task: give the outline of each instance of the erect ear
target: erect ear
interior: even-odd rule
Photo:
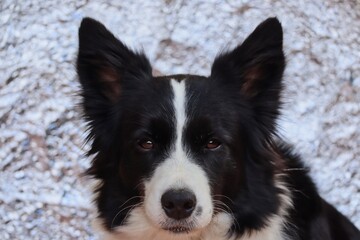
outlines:
[[[255,111],[256,117],[262,126],[266,126],[266,131],[272,131],[274,128],[274,123],[277,116],[280,103],[280,94],[282,87],[282,77],[285,66],[285,59],[282,48],[283,42],[283,36],[281,24],[276,18],[269,18],[260,24],[241,45],[237,47],[232,51],[223,53],[216,58],[213,64],[211,72],[211,77],[215,82],[219,82],[224,85],[231,85],[234,90],[238,89],[239,93],[247,100]]]
[[[149,62],[144,54],[133,52],[120,41],[99,22],[90,18],[83,18],[79,31],[79,48],[77,62],[77,69],[86,102],[88,98],[95,98],[99,101],[104,101],[104,103],[115,103],[119,98],[121,94],[123,85],[128,81],[146,81],[151,78],[151,67]]]
[[[285,60],[282,48],[283,38],[282,28],[280,22],[275,18],[269,18],[260,24],[249,36],[244,42],[232,51],[223,53],[216,58],[212,66],[211,77],[226,82],[235,82],[239,83],[240,89],[243,95],[248,98],[252,98],[257,96],[265,91],[275,91],[279,92],[281,87],[281,80],[285,65]],[[276,93],[273,97],[277,97]]]
[[[135,89],[148,82],[152,79],[150,63],[144,54],[133,52],[128,48],[111,33],[100,23],[90,18],[84,18],[79,29],[79,48],[77,62],[77,70],[81,86],[81,94],[83,98],[82,105],[84,112],[84,116],[89,124],[89,132],[88,139],[94,139],[90,153],[95,153],[98,149],[97,145],[108,146],[111,144],[111,139],[117,126],[118,119],[121,115],[116,104],[119,100],[126,89]]]

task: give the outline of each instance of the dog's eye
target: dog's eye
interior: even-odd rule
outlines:
[[[212,139],[208,140],[208,141],[206,145],[206,148],[211,150],[216,149],[221,145],[220,141],[219,141],[216,139]]]
[[[150,150],[154,148],[154,145],[153,141],[152,141],[149,139],[142,139],[138,141],[138,144],[141,149],[146,150]]]

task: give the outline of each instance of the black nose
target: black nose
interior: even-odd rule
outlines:
[[[164,193],[161,198],[161,201],[162,207],[168,217],[178,220],[186,218],[190,216],[194,209],[196,205],[196,199],[195,195],[191,192],[187,190],[182,189],[180,190],[169,190]]]

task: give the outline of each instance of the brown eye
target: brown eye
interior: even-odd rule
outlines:
[[[141,139],[143,140],[139,140],[138,143],[139,147],[143,149],[144,150],[150,150],[154,148],[154,146],[153,142],[149,139]]]
[[[218,148],[221,144],[218,140],[214,139],[210,139],[210,141],[209,139],[206,145],[206,148],[212,150]]]

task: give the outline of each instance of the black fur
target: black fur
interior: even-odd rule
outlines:
[[[291,146],[285,144],[276,136],[276,122],[281,104],[282,77],[285,66],[285,59],[282,48],[282,28],[277,18],[271,18],[260,24],[244,42],[233,50],[219,55],[215,60],[209,77],[186,75],[178,75],[159,77],[152,77],[150,64],[144,54],[132,51],[110,33],[101,23],[85,17],[79,31],[80,41],[77,68],[82,90],[84,114],[89,124],[89,139],[92,143],[89,155],[94,154],[94,160],[88,174],[103,181],[97,190],[98,196],[96,201],[100,216],[109,232],[114,227],[125,223],[131,205],[139,203],[142,198],[135,198],[127,202],[132,196],[144,196],[142,180],[150,177],[157,165],[166,158],[174,138],[174,111],[171,100],[173,96],[169,82],[170,78],[180,81],[186,77],[187,99],[186,111],[189,118],[183,141],[188,151],[206,172],[210,180],[213,197],[225,203],[233,213],[236,220],[228,233],[239,235],[259,230],[267,225],[270,217],[279,213],[283,203],[280,194],[291,194],[293,205],[288,211],[286,232],[290,239],[318,240],[322,239],[351,240],[360,239],[359,231],[342,215],[320,197],[298,155],[292,153]],[[152,153],[140,151],[137,147],[138,140],[152,138],[156,145]],[[222,143],[218,151],[204,150],[204,145],[209,138],[215,138]],[[274,177],[282,173],[282,180],[291,193],[285,192],[274,183]]]

